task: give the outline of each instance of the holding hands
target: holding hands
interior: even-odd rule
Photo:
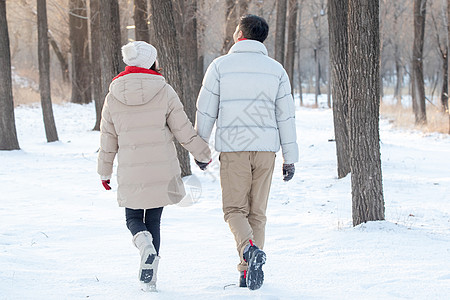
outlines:
[[[205,171],[207,167],[211,162],[213,160],[210,160],[210,161],[206,163],[198,161],[195,158],[194,160],[195,162],[199,167],[202,171]]]

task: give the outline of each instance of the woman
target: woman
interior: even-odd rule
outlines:
[[[177,203],[185,196],[177,154],[173,141],[173,136],[194,156],[197,163],[203,170],[211,160],[211,154],[207,143],[197,135],[186,115],[177,94],[157,70],[157,50],[146,42],[138,41],[129,43],[122,47],[123,61],[128,65],[123,72],[113,79],[103,107],[101,125],[101,145],[98,158],[98,170],[104,187],[108,190],[116,153],[118,158],[117,177],[118,184],[117,197],[119,206],[125,207],[127,226],[133,236],[133,243],[139,249],[141,257],[139,272],[139,279],[144,285],[145,290],[156,291],[156,276],[159,260],[160,232],[160,218],[164,206]]]

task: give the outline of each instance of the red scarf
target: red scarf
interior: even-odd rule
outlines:
[[[162,76],[163,75],[153,70],[139,67],[133,66],[126,66],[124,71],[120,73],[115,77],[112,79],[114,80],[125,75],[131,74],[134,73],[140,73],[156,75]]]

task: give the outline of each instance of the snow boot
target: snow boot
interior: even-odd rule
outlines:
[[[159,260],[156,251],[152,242],[153,240],[151,233],[148,231],[141,231],[136,234],[133,238],[133,244],[139,249],[141,258],[140,266],[139,271],[139,278],[140,282],[148,285],[153,284],[156,290],[156,273]]]
[[[247,287],[246,279],[246,275],[247,271],[242,271],[240,272],[239,283],[239,287]]]
[[[258,289],[262,286],[264,279],[264,273],[262,267],[266,261],[266,255],[263,251],[253,244],[252,240],[250,240],[250,247],[244,252],[243,256],[244,260],[248,263],[248,267],[246,275],[246,282],[247,286],[250,290],[254,290]]]
[[[157,271],[159,263],[160,257],[158,256],[157,255],[153,264],[153,276],[150,282],[148,283],[141,281],[141,289],[145,292],[157,292],[156,286],[157,276]]]

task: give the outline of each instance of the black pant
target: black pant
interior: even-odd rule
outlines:
[[[158,256],[159,255],[160,241],[160,228],[161,216],[163,207],[159,207],[161,208],[145,209],[145,222],[144,219],[144,209],[136,209],[125,208],[126,222],[128,228],[133,236],[142,231],[148,231],[152,234],[153,240],[153,244],[155,248]]]

